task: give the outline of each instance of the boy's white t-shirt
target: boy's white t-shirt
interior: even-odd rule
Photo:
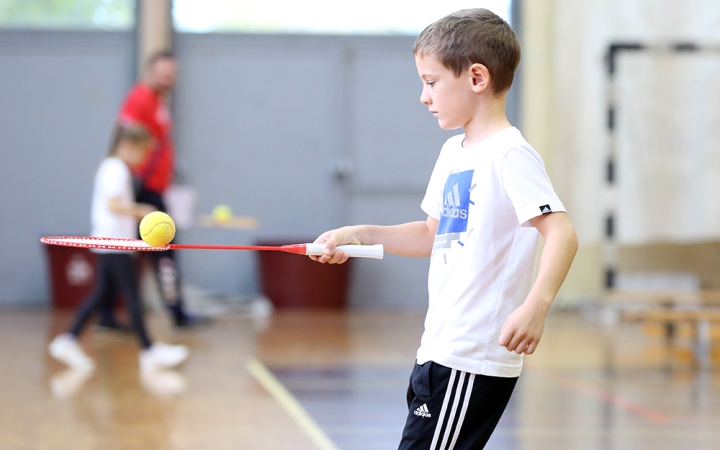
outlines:
[[[439,221],[431,258],[428,283],[429,293],[429,306],[417,359],[419,364],[431,361],[462,371],[496,377],[515,377],[521,374],[523,357],[499,345],[500,331],[507,317],[524,302],[532,286],[539,232],[531,225],[530,219],[543,214],[566,210],[553,189],[540,157],[515,127],[509,127],[469,148],[462,148],[464,135],[453,136],[445,143],[437,161],[421,206],[426,213]]]
[[[135,203],[132,184],[132,176],[129,168],[120,158],[110,156],[104,159],[101,163],[95,175],[91,212],[91,222],[92,228],[91,235],[95,237],[132,238],[137,238],[137,219],[129,214],[119,214],[110,210],[108,203],[110,199],[115,198],[124,203]],[[98,252],[110,252],[107,250],[94,250]]]

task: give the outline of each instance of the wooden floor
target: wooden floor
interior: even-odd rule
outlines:
[[[99,365],[90,377],[70,371],[47,356],[46,345],[53,336],[65,328],[71,317],[46,311],[1,310],[0,315],[0,449],[318,449],[395,449],[406,413],[404,395],[422,327],[423,313],[335,312],[280,312],[267,319],[232,317],[219,319],[206,330],[175,332],[162,316],[151,316],[150,327],[157,340],[187,344],[192,349],[189,361],[179,369],[142,378],[138,375],[137,346],[132,337],[89,330],[82,343]],[[709,371],[697,371],[693,365],[691,351],[681,337],[676,348],[665,347],[661,334],[636,323],[606,330],[573,314],[552,315],[537,354],[526,358],[526,367],[507,411],[487,448],[508,450],[563,449],[720,449],[720,365],[716,360]]]

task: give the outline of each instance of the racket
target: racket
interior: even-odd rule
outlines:
[[[263,251],[279,251],[296,254],[318,256],[323,255],[324,244],[314,243],[284,245],[280,246],[251,246],[215,245],[170,244],[160,247],[154,247],[139,239],[95,237],[75,236],[46,236],[41,238],[41,242],[45,244],[63,246],[112,250],[137,251],[161,251],[186,249],[205,250],[240,250]],[[374,245],[341,245],[336,248],[353,257],[358,257],[382,259],[384,255],[384,249],[382,244]]]

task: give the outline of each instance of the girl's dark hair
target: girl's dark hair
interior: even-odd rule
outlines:
[[[138,145],[147,145],[152,141],[152,137],[145,127],[137,124],[122,124],[118,123],[115,127],[111,144],[109,155],[114,155],[120,142],[125,141]]]

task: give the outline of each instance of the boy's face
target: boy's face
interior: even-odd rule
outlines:
[[[437,119],[440,127],[445,130],[457,129],[464,126],[471,121],[476,110],[477,97],[472,88],[472,78],[463,74],[458,77],[451,71],[442,65],[438,59],[431,55],[416,55],[415,59],[418,73],[423,82],[423,89],[420,99],[421,103],[425,104]]]

